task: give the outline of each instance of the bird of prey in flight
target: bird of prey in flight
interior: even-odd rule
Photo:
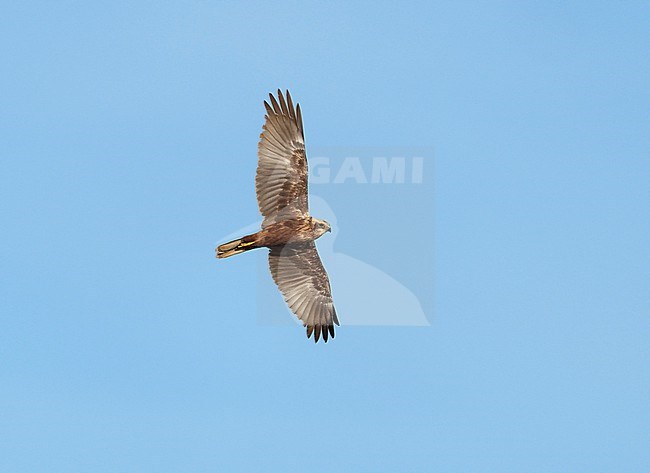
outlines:
[[[310,216],[308,208],[308,170],[300,105],[294,106],[288,90],[285,97],[279,89],[277,98],[270,94],[270,103],[264,102],[266,110],[265,121],[258,146],[258,163],[256,177],[256,191],[259,208],[264,218],[261,231],[218,246],[216,250],[216,258],[226,258],[255,248],[268,247],[270,272],[292,312],[301,320],[309,338],[313,335],[316,343],[322,335],[325,342],[335,334],[334,324],[340,325],[333,302],[328,276],[319,257],[314,241],[332,229],[327,222]]]

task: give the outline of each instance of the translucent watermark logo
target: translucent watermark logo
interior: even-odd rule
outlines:
[[[314,217],[329,222],[332,230],[316,240],[318,252],[329,277],[335,306],[342,326],[355,325],[429,326],[433,320],[434,176],[434,157],[432,148],[356,148],[328,147],[308,150],[309,177],[309,213]],[[257,301],[257,322],[262,325],[282,325],[301,324],[288,308],[270,275],[267,250],[255,250],[258,268]],[[226,241],[260,230],[259,221],[221,239]]]
[[[363,160],[358,156],[346,156],[342,162],[329,156],[317,156],[310,159],[310,183],[315,185],[328,184],[342,184],[350,182],[357,184],[419,184],[423,183],[424,157],[420,156],[407,157],[401,156],[392,157],[380,156],[374,156],[369,160]]]

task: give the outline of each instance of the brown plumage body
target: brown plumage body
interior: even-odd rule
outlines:
[[[312,217],[299,217],[274,223],[253,234],[247,235],[239,239],[220,245],[217,249],[217,258],[225,258],[246,251],[263,247],[273,248],[288,245],[298,246],[315,240],[327,231],[331,231],[329,225],[324,229],[322,220],[315,219]]]

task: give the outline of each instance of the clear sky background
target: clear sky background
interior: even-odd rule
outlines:
[[[650,5],[646,2],[532,2],[356,3],[62,2],[2,2],[0,17],[0,472],[410,471],[481,472],[650,472],[650,217]],[[316,346],[294,325],[271,327],[257,323],[256,291],[258,254],[217,262],[212,249],[222,236],[259,219],[253,191],[253,178],[265,93],[286,86],[304,106],[308,146],[431,146],[435,151],[435,207],[427,200],[405,207],[406,216],[434,222],[427,233],[412,235],[417,246],[394,240],[409,255],[421,244],[433,249],[433,268],[414,265],[409,272],[431,280],[434,296],[430,327],[340,327],[335,342]],[[374,205],[360,185],[348,205],[358,218],[342,227],[336,243],[353,257],[366,224],[361,209]],[[387,212],[383,239],[404,235]]]

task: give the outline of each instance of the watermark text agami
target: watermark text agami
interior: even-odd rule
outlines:
[[[342,184],[346,183],[369,184],[421,184],[423,179],[424,158],[416,156],[412,157],[373,157],[369,159],[352,156],[334,160],[328,157],[318,156],[309,158],[310,166],[310,184]]]

